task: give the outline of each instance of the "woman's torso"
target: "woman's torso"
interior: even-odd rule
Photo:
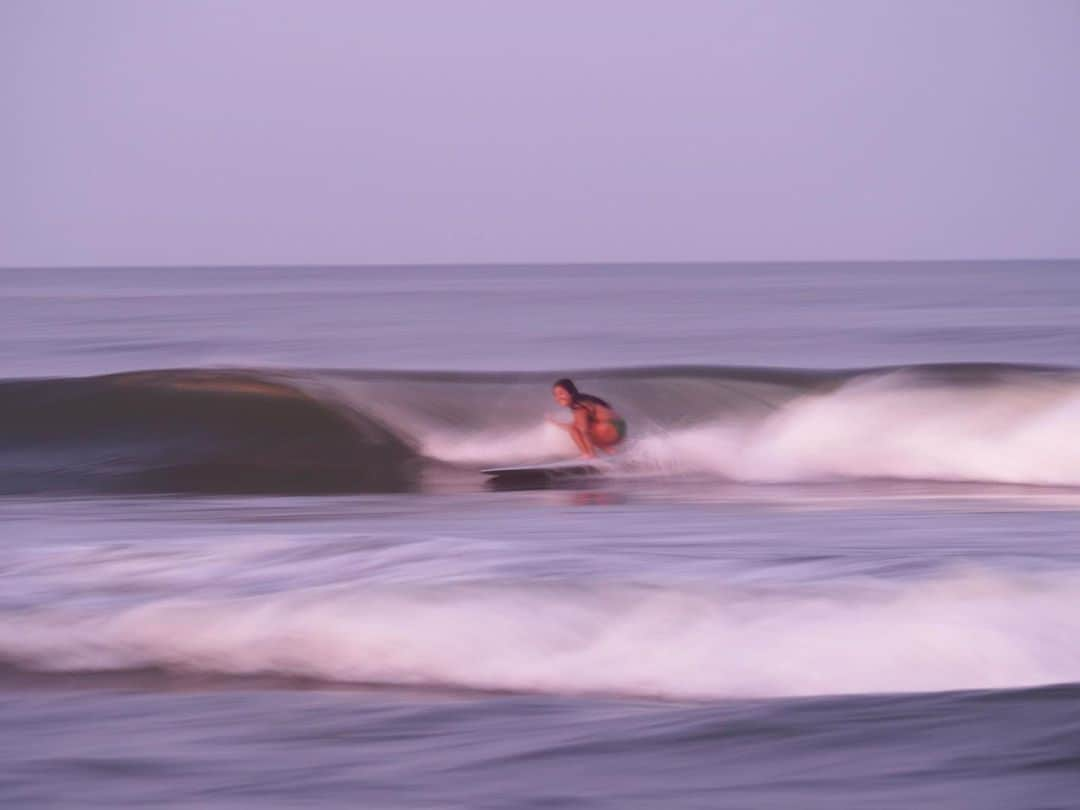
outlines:
[[[605,401],[597,397],[586,394],[581,394],[572,407],[575,409],[583,409],[588,415],[590,422],[613,422],[619,418],[617,413],[611,405]]]

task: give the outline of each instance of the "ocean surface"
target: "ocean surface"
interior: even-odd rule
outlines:
[[[1080,808],[1080,262],[525,267],[0,269],[0,807],[730,808]],[[605,476],[534,489],[493,489],[481,468],[573,457],[549,384],[563,375],[613,403],[628,420],[631,434]]]

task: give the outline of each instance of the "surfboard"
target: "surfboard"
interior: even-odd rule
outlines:
[[[579,459],[542,464],[489,468],[482,470],[484,474],[489,476],[494,485],[548,485],[563,481],[568,481],[602,475],[609,471],[609,465],[602,461],[591,461]]]

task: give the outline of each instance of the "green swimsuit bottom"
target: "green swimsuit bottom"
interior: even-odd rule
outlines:
[[[626,438],[627,432],[627,423],[622,417],[616,417],[606,422],[615,427],[619,441],[621,441]]]

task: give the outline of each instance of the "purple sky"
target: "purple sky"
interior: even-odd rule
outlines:
[[[545,0],[3,0],[0,17],[0,265],[367,263],[1080,257],[1080,3],[1075,0],[856,0],[724,1]]]

